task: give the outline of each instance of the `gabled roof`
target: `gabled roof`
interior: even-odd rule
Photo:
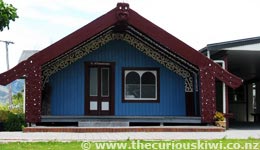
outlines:
[[[129,5],[125,3],[118,3],[116,8],[113,9],[107,13],[69,35],[32,56],[25,61],[17,65],[16,67],[9,71],[0,75],[0,84],[6,84],[10,82],[23,75],[23,71],[20,69],[20,75],[12,75],[12,73],[20,68],[24,68],[27,64],[31,64],[26,67],[36,66],[41,66],[58,57],[79,45],[85,41],[89,40],[94,37],[98,34],[113,26],[118,26],[119,33],[124,27],[124,25],[131,26],[140,32],[141,32],[159,44],[165,47],[197,67],[201,70],[206,70],[204,69],[212,70],[213,68],[214,76],[221,80],[231,87],[235,88],[241,85],[242,81],[241,79],[231,74],[209,59],[202,54],[186,44],[180,40],[154,24],[140,15],[136,12],[129,8]]]
[[[24,50],[21,55],[19,59],[19,63],[26,60],[33,55],[38,52],[40,51],[34,50]]]
[[[249,45],[253,44],[260,43],[260,37],[253,37],[251,38],[241,39],[237,40],[222,42],[218,43],[208,44],[207,46],[200,50],[202,53],[206,51],[207,50],[211,51],[212,50],[220,50],[225,48],[236,47],[240,46]]]

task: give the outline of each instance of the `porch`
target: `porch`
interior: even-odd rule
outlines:
[[[110,127],[129,126],[141,124],[152,125],[158,125],[163,126],[169,124],[201,124],[201,117],[181,116],[42,116],[41,118],[41,122],[44,123],[61,123],[66,122],[75,123],[77,126],[82,127]]]
[[[23,132],[75,132],[79,133],[84,132],[128,132],[223,132],[226,130],[223,128],[214,126],[210,126],[206,124],[201,124],[201,117],[174,116],[42,116],[41,121],[42,124],[40,125],[25,128]],[[64,122],[69,123],[67,122],[74,123],[69,126],[65,126],[64,127]],[[44,123],[50,123],[52,126],[43,126]],[[57,126],[52,123],[61,123],[62,126]]]
[[[100,132],[161,132],[223,132],[226,130],[223,128],[201,123],[201,117],[181,116],[45,116],[47,115],[41,117],[41,123],[31,127],[27,127],[22,131],[27,132],[68,132],[81,133],[86,132],[90,133],[95,132],[95,133]],[[72,123],[68,126],[63,123]]]

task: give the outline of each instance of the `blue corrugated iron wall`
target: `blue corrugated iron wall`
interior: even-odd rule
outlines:
[[[110,42],[98,50],[93,52],[66,68],[52,75],[50,79],[50,83],[52,87],[51,108],[52,115],[84,115],[84,81],[85,79],[84,74],[85,70],[84,66],[84,62],[89,61],[95,61],[114,62],[116,63],[115,72],[115,115],[120,116],[136,116],[140,115],[145,116],[183,116],[186,114],[185,105],[185,99],[184,82],[183,78],[172,72],[141,52],[125,42],[118,40]],[[122,67],[160,67],[160,103],[122,103]]]

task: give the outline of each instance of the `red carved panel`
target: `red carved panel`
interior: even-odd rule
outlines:
[[[237,88],[238,87],[242,84],[243,80],[242,80],[236,76],[232,74],[226,70],[224,70],[220,65],[213,63],[215,64],[211,63],[210,62],[208,69],[209,67],[209,70],[214,76],[215,77],[226,84],[228,86],[233,88]]]
[[[42,89],[41,68],[42,67],[32,66],[28,72],[28,76],[26,80],[26,118],[26,122],[37,123],[35,122],[40,122],[41,116],[41,107]]]
[[[26,74],[27,70],[27,62],[25,61],[23,61],[13,68],[9,70],[8,71],[1,74],[0,75],[0,85],[6,85],[15,80],[22,77]]]
[[[26,118],[26,122],[37,123],[35,122],[40,122],[41,112],[41,96],[42,90],[41,67],[36,64],[37,63],[30,60],[28,60],[20,63],[16,66],[10,70],[2,74],[0,74],[0,84],[5,85],[13,81],[22,77],[25,78],[26,84],[26,105],[25,103],[26,110],[25,114]]]
[[[213,118],[216,111],[216,104],[215,79],[214,74],[213,76],[207,68],[205,69],[200,69],[200,87],[201,105],[201,112],[202,122],[205,123],[211,123],[213,122]]]
[[[117,6],[116,16],[118,21],[121,22],[123,21],[124,22],[128,20],[129,12],[129,4],[125,3],[118,3]]]

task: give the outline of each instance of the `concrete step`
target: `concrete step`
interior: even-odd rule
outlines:
[[[79,127],[127,127],[129,126],[129,122],[127,121],[119,121],[107,120],[101,121],[103,120],[92,120],[88,121],[79,121],[78,124]]]
[[[80,132],[84,133],[89,132],[95,132],[93,133],[100,132],[113,132],[111,133],[120,132],[224,132],[225,130],[224,128],[212,126],[184,126],[164,127],[153,127],[149,126],[151,127],[28,127],[24,128],[23,132]]]
[[[155,122],[162,123],[160,122],[167,123],[185,123],[189,124],[190,123],[197,124],[201,123],[201,117],[180,116],[42,116],[41,118],[41,122],[76,122],[83,121],[100,120],[107,121],[105,120],[112,121],[118,121],[137,122]]]

